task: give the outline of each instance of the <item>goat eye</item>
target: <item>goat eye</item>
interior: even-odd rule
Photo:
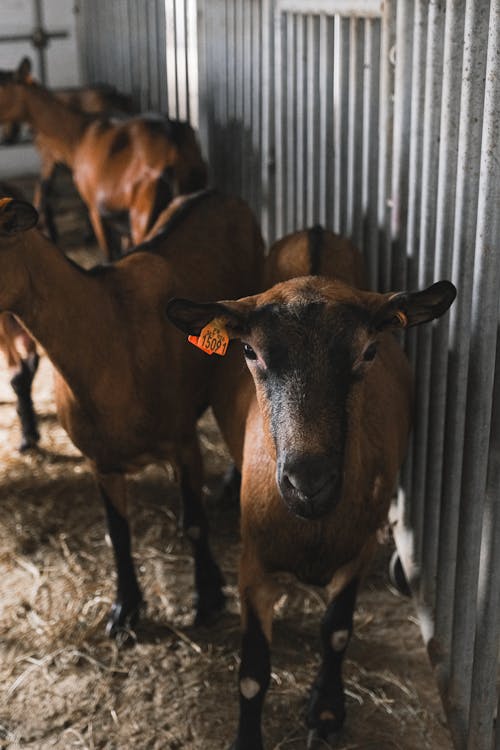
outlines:
[[[244,353],[245,357],[249,360],[256,360],[257,356],[255,352],[251,346],[245,343],[243,345]]]
[[[363,354],[363,359],[366,361],[371,361],[375,358],[377,351],[377,347],[376,343],[371,343],[366,349]]]

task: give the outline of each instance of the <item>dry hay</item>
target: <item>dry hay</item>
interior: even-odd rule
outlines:
[[[221,750],[230,744],[237,721],[236,678],[239,660],[239,629],[236,585],[238,511],[217,501],[217,490],[228,459],[210,414],[202,422],[202,441],[207,471],[206,495],[213,532],[214,551],[227,579],[228,609],[212,628],[192,628],[192,564],[188,545],[177,533],[178,491],[169,474],[162,468],[150,468],[131,481],[131,522],[139,574],[148,606],[132,645],[108,641],[103,631],[114,592],[112,554],[104,535],[104,515],[87,466],[57,423],[51,393],[50,366],[45,356],[35,382],[35,402],[41,418],[41,450],[21,457],[16,453],[19,431],[5,371],[0,369],[0,464],[3,476],[0,494],[0,748],[143,750]],[[412,606],[389,589],[385,572],[386,554],[382,552],[380,564],[361,592],[353,636],[345,668],[348,709],[347,725],[338,740],[338,750],[402,750],[443,749],[450,746]],[[272,681],[265,710],[264,731],[268,750],[305,748],[304,710],[309,686],[319,663],[318,624],[323,605],[319,592],[295,585],[281,603],[276,618]],[[71,206],[62,219],[68,226],[64,239],[81,219]],[[76,256],[89,263],[93,256]]]

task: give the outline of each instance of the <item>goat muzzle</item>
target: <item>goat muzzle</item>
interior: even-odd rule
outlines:
[[[291,512],[300,517],[309,520],[315,520],[334,510],[340,498],[341,480],[341,473],[338,467],[338,462],[329,455],[305,454],[289,454],[283,462],[278,462],[277,473],[277,481],[280,492],[285,503]]]

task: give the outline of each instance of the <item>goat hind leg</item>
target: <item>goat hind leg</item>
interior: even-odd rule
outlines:
[[[225,598],[222,588],[225,582],[222,574],[213,557],[209,544],[208,521],[202,500],[201,477],[201,458],[197,439],[194,438],[185,454],[180,466],[180,485],[182,501],[182,529],[192,544],[195,570],[196,608],[195,625],[208,623],[214,615],[224,608]]]
[[[111,539],[115,558],[117,575],[117,591],[115,601],[112,606],[106,629],[106,634],[111,637],[116,636],[120,630],[136,624],[143,602],[142,593],[138,583],[131,554],[131,543],[130,532],[126,509],[127,504],[126,487],[126,479],[123,474],[97,474],[97,481],[99,489],[105,508],[109,535]]]
[[[20,420],[22,436],[21,443],[19,448],[20,452],[26,451],[36,446],[40,438],[40,436],[37,426],[37,419],[33,404],[31,393],[33,379],[36,373],[39,361],[39,356],[35,349],[24,358],[20,359],[18,368],[11,378],[10,383],[17,397],[17,412]]]

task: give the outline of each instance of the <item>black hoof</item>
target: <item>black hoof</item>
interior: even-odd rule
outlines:
[[[247,738],[243,741],[235,740],[228,750],[265,750],[261,739],[257,740],[251,740]]]
[[[324,750],[328,747],[334,747],[339,738],[339,730],[330,732],[325,729],[319,728],[321,729],[315,729],[309,730],[308,735],[306,748],[309,750]]]
[[[19,448],[20,453],[24,453],[34,448],[36,448],[40,439],[40,436],[38,432],[28,435],[23,435]]]
[[[330,743],[336,739],[344,723],[346,714],[343,694],[339,688],[330,694],[324,692],[317,686],[313,685],[311,692],[307,715],[307,725],[310,730],[307,749],[325,747],[325,743]]]
[[[116,638],[125,632],[134,629],[140,617],[141,612],[146,605],[142,599],[136,604],[127,606],[121,602],[115,602],[112,606],[110,614],[106,626],[106,635],[110,638]]]
[[[225,608],[226,597],[220,586],[204,592],[202,596],[197,596],[195,602],[196,612],[194,622],[194,626],[204,626],[211,625]]]

